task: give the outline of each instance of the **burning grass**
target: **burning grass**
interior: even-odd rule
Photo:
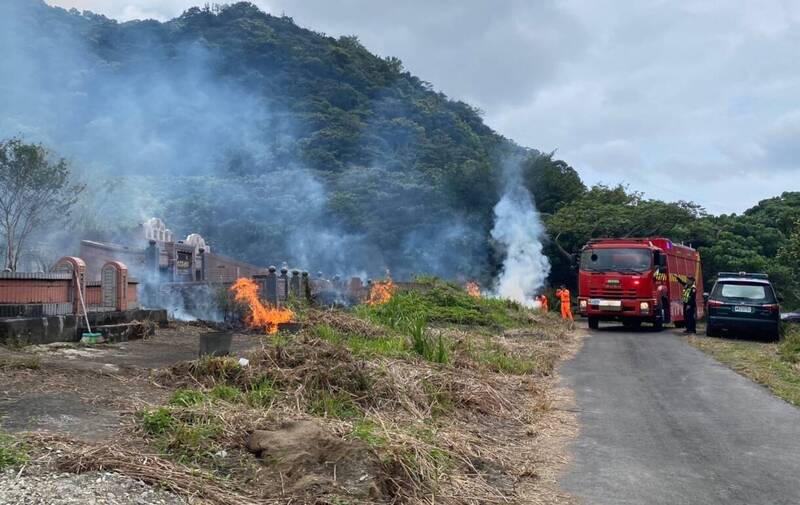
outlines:
[[[515,304],[469,296],[460,287],[433,282],[425,292],[396,292],[386,303],[364,306],[351,311],[307,309],[303,315],[303,328],[297,335],[264,335],[261,348],[245,355],[250,364],[243,366],[234,357],[207,357],[161,371],[153,380],[172,391],[166,404],[147,406],[135,414],[135,436],[129,447],[93,446],[52,439],[46,442],[64,452],[59,467],[69,471],[99,469],[119,471],[213,503],[315,502],[320,503],[527,503],[542,499],[523,490],[543,488],[537,479],[547,458],[537,450],[551,413],[550,378],[554,363],[568,351],[572,337],[557,321],[539,317]],[[154,455],[132,448],[144,443]]]
[[[286,307],[273,307],[262,303],[259,297],[259,287],[253,280],[246,278],[239,278],[230,288],[234,295],[235,301],[247,305],[249,312],[246,317],[245,322],[249,327],[254,328],[263,329],[269,334],[275,334],[278,330],[278,325],[285,323],[291,322],[294,316],[294,312]]]
[[[370,306],[382,305],[391,300],[396,291],[396,286],[392,280],[387,270],[387,276],[385,280],[381,281],[375,281],[371,286],[369,296],[366,303]]]

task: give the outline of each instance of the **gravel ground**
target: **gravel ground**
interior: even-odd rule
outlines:
[[[188,502],[171,493],[154,488],[134,479],[119,474],[102,472],[90,472],[80,475],[65,473],[37,473],[32,469],[18,477],[16,471],[10,470],[0,474],[0,504],[50,505],[85,504],[112,505],[184,505]]]

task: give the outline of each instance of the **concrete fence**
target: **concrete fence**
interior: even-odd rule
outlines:
[[[64,257],[58,261],[51,272],[28,273],[24,272],[0,272],[0,318],[23,317],[39,317],[75,314],[82,312],[81,295],[89,312],[106,311],[121,311],[138,308],[137,281],[128,278],[127,267],[120,262],[112,261],[103,266],[101,282],[86,282],[85,263],[78,257]]]

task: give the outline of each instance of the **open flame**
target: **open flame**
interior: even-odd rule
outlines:
[[[238,278],[230,289],[234,293],[236,302],[246,303],[250,309],[250,313],[247,317],[245,321],[248,327],[255,328],[262,328],[269,334],[274,334],[278,332],[278,324],[291,322],[295,314],[288,308],[276,307],[262,304],[258,295],[259,287],[253,280],[246,278]]]
[[[481,295],[480,287],[478,283],[474,281],[470,281],[465,284],[464,288],[468,295],[473,296],[471,297],[479,298]]]
[[[367,302],[368,305],[380,305],[388,302],[392,297],[396,289],[396,285],[394,284],[387,269],[387,276],[385,281],[376,281],[372,284]]]

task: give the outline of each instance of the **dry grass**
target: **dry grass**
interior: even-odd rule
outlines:
[[[33,370],[37,370],[41,368],[41,361],[39,356],[35,354],[28,354],[26,355],[6,356],[0,357],[0,371],[29,369]]]
[[[117,443],[92,444],[50,435],[32,434],[27,437],[31,444],[45,449],[57,456],[53,463],[60,471],[76,473],[95,471],[109,471],[123,474],[150,484],[161,486],[185,497],[199,497],[220,505],[254,505],[266,502],[257,499],[240,490],[232,489],[230,483],[221,483],[219,478],[213,475],[188,466],[173,462],[155,454],[142,454],[140,448],[123,446]]]
[[[372,338],[383,335],[387,333],[386,329],[368,320],[357,317],[353,314],[334,309],[322,310],[310,309],[306,314],[306,318],[305,323],[307,327],[324,324],[332,328],[341,334],[357,336],[367,338]]]
[[[368,446],[381,463],[380,481],[389,483],[374,503],[478,504],[489,503],[569,503],[555,484],[556,468],[564,462],[563,440],[574,433],[574,418],[561,407],[565,393],[555,390],[554,366],[577,347],[575,336],[556,320],[493,302],[493,319],[502,319],[500,311],[507,309],[514,324],[531,323],[505,332],[490,327],[443,323],[424,329],[429,336],[445,342],[451,360],[438,364],[412,352],[356,352],[353,341],[409,339],[402,328],[388,327],[347,312],[309,309],[305,314],[305,328],[299,335],[265,338],[260,349],[246,354],[250,365],[241,367],[234,358],[206,358],[159,371],[152,380],[174,394],[166,405],[149,405],[138,413],[134,424],[112,444],[88,444],[55,437],[34,436],[35,445],[60,452],[54,463],[61,470],[75,472],[94,470],[116,471],[212,503],[366,503],[331,488],[311,489],[302,495],[288,495],[279,464],[258,460],[244,449],[249,434],[256,430],[274,430],[287,421],[313,420],[328,432]],[[341,338],[322,340],[312,330],[322,325],[333,329]],[[223,462],[214,454],[228,453]]]

